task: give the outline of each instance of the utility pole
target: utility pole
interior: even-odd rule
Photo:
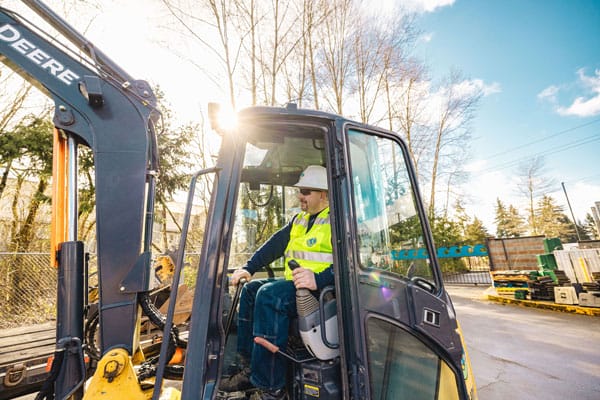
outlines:
[[[581,240],[579,232],[575,218],[569,199],[564,182],[561,182],[562,187],[565,194],[566,200],[573,219],[573,225],[574,223],[575,231],[577,236],[578,242],[581,241]]]

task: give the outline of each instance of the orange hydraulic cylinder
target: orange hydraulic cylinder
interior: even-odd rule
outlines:
[[[53,169],[52,192],[52,207],[51,230],[51,250],[50,254],[52,266],[58,268],[57,252],[59,249],[59,245],[67,240],[67,230],[68,184],[67,176],[68,150],[68,138],[55,128],[54,130],[53,151]]]

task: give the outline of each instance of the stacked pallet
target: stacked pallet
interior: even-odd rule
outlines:
[[[594,281],[596,282],[586,282],[582,283],[582,288],[583,286],[584,291],[589,292],[600,292],[600,282],[598,281]]]
[[[584,292],[579,294],[579,301],[580,305],[587,307],[600,307],[600,272],[592,272],[592,282],[584,282],[582,285]]]
[[[530,280],[528,283],[530,295],[530,300],[555,301],[554,290],[555,287],[560,286],[549,276],[540,276],[534,280]]]
[[[504,295],[514,297],[516,291],[528,290],[528,281],[531,279],[532,273],[537,273],[537,271],[525,270],[506,270],[504,271],[495,271],[491,272],[494,287],[498,295]]]
[[[558,270],[556,270],[552,271],[554,275],[555,281],[558,285],[559,286],[568,286],[571,284],[571,280],[569,279],[565,273],[565,271],[556,269]]]
[[[591,282],[586,282],[582,283],[583,289],[587,292],[600,292],[600,272],[594,272],[593,271],[592,276],[593,281]]]

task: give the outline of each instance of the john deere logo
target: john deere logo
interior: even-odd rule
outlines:
[[[311,247],[316,244],[316,238],[311,238],[307,240],[307,246]]]

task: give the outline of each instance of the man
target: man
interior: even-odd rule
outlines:
[[[281,348],[285,348],[288,340],[289,320],[297,316],[295,294],[297,289],[303,288],[316,291],[334,283],[330,219],[326,168],[313,165],[306,168],[295,186],[299,188],[298,196],[302,211],[258,249],[243,268],[236,270],[232,275],[230,283],[235,286],[243,279],[248,281],[241,292],[238,320],[238,339],[237,348],[242,368],[240,372],[222,381],[219,389],[230,392],[245,390],[255,387],[259,389],[251,398],[258,399],[285,399],[287,396],[285,391],[286,361],[281,355],[274,354],[259,345],[254,344],[254,336],[262,337]],[[282,256],[285,256],[285,279],[267,279],[250,281],[253,274]],[[302,267],[291,270],[288,265],[289,260],[296,260]]]

